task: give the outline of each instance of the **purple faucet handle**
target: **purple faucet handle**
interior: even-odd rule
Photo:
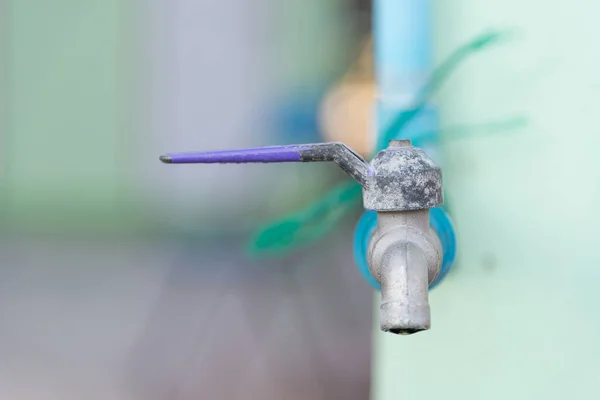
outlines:
[[[161,162],[169,164],[192,164],[200,163],[204,164],[217,163],[271,163],[294,162],[317,162],[332,161],[336,163],[346,172],[364,186],[368,178],[369,166],[359,155],[342,143],[325,143],[264,147],[241,149],[202,152],[172,153],[160,156]]]
[[[200,152],[196,152],[176,153],[163,155],[159,158],[163,163],[176,164],[201,163],[268,163],[291,162],[302,162],[301,150],[309,149],[309,145],[303,146],[291,145],[289,146],[274,146],[254,148]]]

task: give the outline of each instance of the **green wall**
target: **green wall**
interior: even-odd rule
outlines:
[[[600,11],[600,3],[587,1],[555,2],[529,0],[479,1],[436,2],[438,61],[456,47],[488,28],[513,28],[513,39],[468,61],[439,97],[444,125],[487,122],[520,115],[528,116],[529,126],[516,132],[475,139],[447,141],[443,147],[446,157],[444,176],[460,241],[458,268],[431,296],[433,330],[409,337],[399,337],[379,332],[375,323],[374,400],[421,399],[590,399],[600,397],[600,315],[599,311],[600,255],[596,248],[600,234],[600,218],[595,209],[600,199],[600,120],[597,108],[600,103],[600,47],[592,45],[598,34],[597,16]]]
[[[0,116],[2,168],[0,226],[7,232],[48,232],[55,233],[148,231],[150,224],[159,224],[158,215],[173,219],[169,212],[181,206],[155,189],[164,177],[154,177],[156,152],[161,151],[151,135],[155,120],[150,117],[147,99],[167,85],[176,86],[167,76],[163,82],[151,82],[151,72],[159,68],[156,58],[173,56],[173,52],[164,50],[178,47],[168,41],[172,36],[161,31],[171,22],[172,15],[162,15],[159,22],[146,17],[150,10],[159,10],[159,6],[136,1],[110,0],[77,1],[73,0],[4,0],[0,23]],[[337,16],[344,8],[340,0],[303,2],[296,0],[277,6],[272,12],[282,20],[264,27],[264,40],[273,47],[273,66],[280,92],[294,97],[303,87],[313,91],[337,73],[347,54],[346,30]],[[200,227],[222,223],[226,211],[201,213],[202,207],[211,201],[192,198],[191,214],[213,221],[209,224],[195,224]],[[314,183],[306,192],[294,196],[307,202],[328,183]],[[289,209],[291,188],[282,192],[278,215]],[[179,132],[170,131],[160,135],[176,137]]]
[[[40,1],[36,0],[10,0],[5,5],[6,33],[2,55],[2,64],[6,71],[3,93],[5,104],[2,155],[5,168],[3,175],[4,229],[11,230],[49,229],[59,231],[70,227],[92,225],[99,229],[103,227],[113,229],[123,222],[128,195],[124,157],[133,136],[127,129],[132,98],[128,41],[131,22],[126,19],[131,3],[114,0],[89,0],[84,2],[71,0]]]

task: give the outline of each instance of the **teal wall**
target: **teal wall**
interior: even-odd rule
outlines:
[[[600,300],[596,286],[600,281],[600,254],[596,249],[600,234],[600,219],[594,207],[600,204],[600,161],[598,157],[600,122],[596,108],[600,102],[600,48],[591,44],[598,35],[597,17],[600,4],[588,1],[554,2],[532,0],[484,1],[457,0],[450,2],[436,1],[436,38],[438,62],[456,47],[488,28],[513,28],[513,39],[468,61],[447,85],[439,98],[443,125],[481,123],[524,114],[530,121],[526,129],[477,139],[447,140],[444,144],[445,160],[444,177],[460,241],[458,266],[451,277],[431,294],[432,330],[406,338],[380,333],[374,323],[375,346],[373,398],[377,400],[418,399],[579,399],[600,397],[600,313],[596,310]]]

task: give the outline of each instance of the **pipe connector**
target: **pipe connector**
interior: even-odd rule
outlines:
[[[443,256],[441,244],[436,234],[429,226],[429,209],[412,211],[378,212],[378,225],[371,238],[368,251],[368,262],[370,271],[381,287],[380,326],[382,331],[398,334],[410,334],[429,329],[431,325],[430,310],[428,296],[428,287],[435,279],[439,273]]]

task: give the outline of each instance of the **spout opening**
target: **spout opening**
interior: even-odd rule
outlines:
[[[388,330],[388,332],[399,335],[409,335],[417,333],[429,329],[427,328],[393,328]]]

